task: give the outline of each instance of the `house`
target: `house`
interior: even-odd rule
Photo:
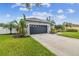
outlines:
[[[10,32],[11,31],[7,28],[0,27],[0,34],[9,34]],[[12,33],[16,33],[16,29],[12,29]]]
[[[71,26],[68,26],[65,28],[70,29],[75,29],[79,31],[79,24],[71,24]]]
[[[25,31],[26,29],[27,33],[26,35],[37,34],[46,33],[50,33],[50,23],[49,25],[47,21],[36,18],[27,18],[26,21],[26,26]],[[7,28],[0,27],[0,34],[6,34],[10,33],[10,30]],[[12,29],[12,33],[17,33],[16,29]]]
[[[47,23],[49,22],[36,18],[28,18],[26,19],[26,23],[27,27],[26,25],[27,33],[28,35],[35,34],[48,33],[50,32],[50,24]]]

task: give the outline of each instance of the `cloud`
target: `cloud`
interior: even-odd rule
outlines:
[[[22,7],[18,9],[20,9],[20,11],[29,11],[27,8],[23,7]]]
[[[20,3],[16,3],[12,5],[11,8],[14,8],[20,6],[24,6]]]
[[[25,4],[20,3],[16,3],[12,5],[11,8],[14,8],[20,6],[25,7]],[[42,6],[50,7],[52,5],[49,3],[41,3],[41,7]],[[31,7],[35,6],[35,3],[30,3]]]
[[[51,16],[51,14],[46,12],[33,12],[33,15],[38,16]]]
[[[28,18],[37,18],[41,19],[46,20],[49,15],[52,19],[53,15],[51,13],[45,12],[33,12],[32,15],[28,16],[25,17]]]
[[[75,13],[75,10],[71,9],[67,9],[68,13]]]
[[[60,9],[56,12],[59,13],[64,13],[63,9]]]
[[[15,19],[21,19],[23,17],[21,16],[20,16]]]
[[[41,5],[43,6],[50,7],[52,5],[49,3],[42,3]]]
[[[6,14],[6,17],[10,17],[11,15],[10,14]]]
[[[27,4],[24,3],[16,3],[12,5],[11,8],[14,8],[19,6],[20,7],[27,7],[25,5]],[[34,3],[30,3],[31,8],[32,7],[36,5]]]
[[[45,12],[33,12],[32,15],[33,16],[38,18],[45,19],[50,16],[50,17],[54,17],[53,16],[51,13]]]
[[[57,15],[56,14],[55,19],[61,20],[65,20],[67,17],[64,15]]]
[[[65,13],[71,13],[69,14],[74,13],[75,13],[75,10],[73,9],[66,9],[65,11],[62,9],[60,9],[56,12],[60,14]]]

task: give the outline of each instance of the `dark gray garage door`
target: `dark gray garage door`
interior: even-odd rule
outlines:
[[[38,34],[43,33],[47,33],[47,26],[45,25],[31,25],[30,28],[30,34]]]

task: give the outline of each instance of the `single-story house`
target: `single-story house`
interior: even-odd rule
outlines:
[[[79,31],[79,24],[72,24],[71,27],[69,26],[66,27],[66,29],[75,29]]]
[[[49,25],[47,21],[36,18],[27,18],[26,21],[26,23],[27,35],[35,34],[48,33],[50,32],[50,23]]]
[[[0,27],[0,34],[9,34],[10,32],[11,31],[7,28]],[[17,33],[16,29],[12,29],[12,33]]]
[[[50,26],[47,21],[36,18],[27,18],[26,21],[26,26],[25,31],[26,29],[27,33],[26,35],[37,34],[45,33],[49,33],[50,31]],[[0,27],[0,34],[6,34],[10,33],[10,30],[7,28]],[[12,29],[12,33],[17,33],[16,29]]]

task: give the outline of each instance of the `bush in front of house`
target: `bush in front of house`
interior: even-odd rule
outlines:
[[[64,27],[63,25],[56,25],[55,27],[57,32],[63,32],[65,28]]]
[[[57,31],[55,28],[53,29],[51,29],[51,33],[56,33]]]
[[[78,30],[76,29],[68,29],[65,31],[70,32],[78,32]]]

